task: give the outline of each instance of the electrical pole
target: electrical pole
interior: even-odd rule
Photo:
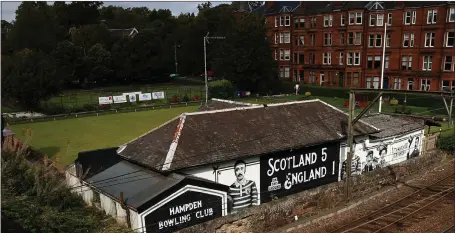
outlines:
[[[175,73],[177,76],[178,72],[178,68],[177,53],[177,46],[178,46],[175,42],[174,45],[174,52],[175,68]]]
[[[204,38],[204,60],[205,78],[205,85],[206,97],[205,103],[206,107],[208,104],[208,84],[207,67],[207,61],[206,56],[207,58],[206,51],[206,43],[208,43],[208,39],[225,39],[225,37],[209,37],[209,31],[206,36]]]
[[[385,66],[384,68],[385,62],[385,52],[387,37],[387,33],[386,31],[387,27],[387,23],[384,22],[384,31],[383,42],[384,40],[383,47],[382,62],[382,66],[380,82],[380,89],[383,89],[383,82],[384,74]],[[379,102],[379,113],[381,113],[382,107],[382,97],[381,95]]]
[[[349,150],[347,154],[346,170],[345,187],[345,193],[346,201],[348,202],[350,198],[350,192],[351,172],[351,168],[352,158],[354,153],[353,144],[353,123],[355,104],[355,93],[351,91],[349,94],[349,107],[348,128],[348,144]]]

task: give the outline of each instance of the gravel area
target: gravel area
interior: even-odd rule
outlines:
[[[388,192],[382,196],[377,197],[357,206],[352,209],[328,219],[305,226],[303,229],[298,229],[291,232],[298,233],[296,232],[315,233],[327,233],[336,229],[342,226],[347,222],[352,221],[399,199],[416,191],[418,188],[426,186],[454,172],[454,161],[450,160],[442,164],[440,163],[432,169],[429,169],[420,173],[407,178],[407,180],[413,180],[412,182],[408,182],[408,184],[394,190]],[[448,225],[447,223],[451,219],[441,219],[441,223],[437,223],[436,219],[431,229],[443,229]],[[451,216],[453,221],[453,203],[452,206],[451,215],[447,212],[442,214]],[[412,232],[434,232],[436,231],[414,231]],[[450,211],[450,209],[446,209],[446,211]],[[442,217],[446,218],[449,216],[444,216]],[[442,223],[446,221],[446,225]]]

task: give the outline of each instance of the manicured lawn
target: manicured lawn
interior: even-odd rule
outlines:
[[[437,132],[441,132],[441,136],[446,137],[444,136],[449,136],[453,134],[454,134],[454,130],[453,125],[450,129],[449,127],[447,123],[448,122],[442,122],[441,125],[441,127],[434,126],[430,127],[430,132],[433,133]],[[428,133],[428,126],[425,126],[425,133]]]
[[[184,112],[193,112],[200,106],[192,106],[190,107],[181,107],[169,109],[153,110],[137,112],[114,114],[95,117],[89,117],[27,124],[13,125],[10,127],[21,140],[26,140],[25,129],[31,128],[33,135],[29,142],[32,147],[44,153],[50,158],[55,157],[58,164],[62,167],[69,164],[74,161],[77,157],[78,152],[109,147],[118,146],[131,140],[147,132],[157,126]]]

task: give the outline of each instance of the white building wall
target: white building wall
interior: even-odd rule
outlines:
[[[126,211],[128,210],[123,209],[120,203],[114,201],[116,206],[116,211],[117,215],[116,218],[119,223],[126,223],[127,221],[127,216],[126,218],[127,213]]]
[[[111,216],[115,218],[117,218],[117,213],[116,202],[114,201],[109,197],[100,193],[100,196],[101,208],[106,214]]]
[[[130,210],[129,209],[130,214],[130,218],[131,226],[132,229],[137,229],[138,232],[143,232],[143,229],[139,228],[142,226],[142,223],[139,217],[139,215],[136,211]]]

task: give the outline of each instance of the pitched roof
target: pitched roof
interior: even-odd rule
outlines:
[[[379,128],[381,131],[377,133],[371,134],[372,137],[379,138],[384,138],[398,135],[418,130],[424,129],[424,120],[411,117],[401,116],[395,116],[383,114],[377,114],[361,118],[366,122]]]
[[[183,114],[179,117],[122,146],[118,151],[119,155],[129,160],[133,160],[144,165],[165,171],[171,171],[201,165],[214,163],[291,149],[319,144],[330,141],[343,140],[346,136],[348,115],[342,111],[319,100],[309,100],[275,104],[253,106]],[[354,127],[354,135],[364,135],[378,132],[378,129],[360,120]]]

